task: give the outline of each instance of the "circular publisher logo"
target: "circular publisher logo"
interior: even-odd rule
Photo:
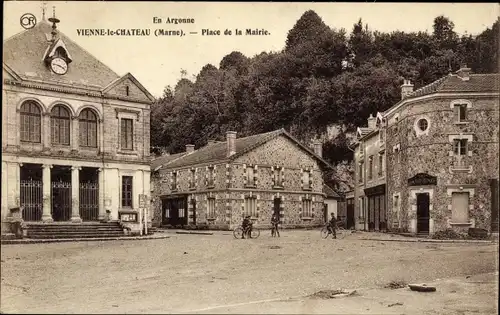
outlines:
[[[29,13],[26,13],[21,16],[20,21],[21,26],[25,29],[29,29],[33,28],[36,24],[37,23],[36,18],[33,14]]]

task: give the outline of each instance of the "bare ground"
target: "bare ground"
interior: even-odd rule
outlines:
[[[383,296],[404,292],[415,305],[429,305],[425,298],[405,289],[396,290],[382,289],[390,281],[423,282],[495,272],[498,270],[498,244],[406,243],[362,240],[367,234],[354,234],[343,240],[320,240],[319,231],[282,231],[282,238],[270,238],[266,230],[257,240],[235,240],[229,232],[218,232],[213,235],[172,235],[170,239],[127,241],[10,245],[2,246],[1,261],[1,312],[6,313],[175,313],[183,312],[274,313],[362,313],[382,307],[385,314],[392,310],[401,315],[400,307],[411,305],[408,300],[402,305],[386,306],[367,296]],[[303,298],[322,289],[359,289],[360,296],[336,300],[315,301]],[[481,301],[496,306],[496,293],[492,296],[476,288],[456,289],[463,301],[475,304],[480,303],[472,299],[482,292]],[[467,303],[451,303],[460,309],[445,314],[464,314],[468,309]],[[349,299],[364,299],[364,303],[348,303]],[[328,303],[352,306],[343,310]],[[317,311],[303,304],[320,305]]]

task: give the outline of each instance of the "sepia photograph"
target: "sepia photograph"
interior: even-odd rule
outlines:
[[[258,2],[97,1],[3,1],[3,41],[0,314],[445,314],[498,314],[499,270],[500,4],[494,3]]]

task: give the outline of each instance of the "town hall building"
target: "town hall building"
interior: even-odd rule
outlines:
[[[150,198],[150,106],[155,99],[130,73],[120,76],[66,36],[57,30],[58,18],[51,17],[49,23],[43,20],[33,27],[4,40],[2,103],[2,185],[1,214],[2,232],[7,231],[12,208],[21,208],[23,222],[30,223],[71,222],[76,224],[106,220],[118,221],[122,216],[136,218],[139,206],[139,195]]]

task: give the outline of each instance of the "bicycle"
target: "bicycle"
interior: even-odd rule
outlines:
[[[242,239],[243,237],[243,229],[240,225],[233,230],[233,236],[237,239]],[[260,230],[253,228],[252,228],[250,233],[248,236],[248,232],[246,232],[248,237],[254,239],[255,239],[259,237],[260,235]]]
[[[351,231],[349,230],[344,229],[342,226],[338,226],[336,230],[336,235],[337,239],[342,239],[346,237],[347,235],[351,234]],[[321,237],[324,239],[328,238],[329,234],[333,234],[327,223],[321,230]]]

